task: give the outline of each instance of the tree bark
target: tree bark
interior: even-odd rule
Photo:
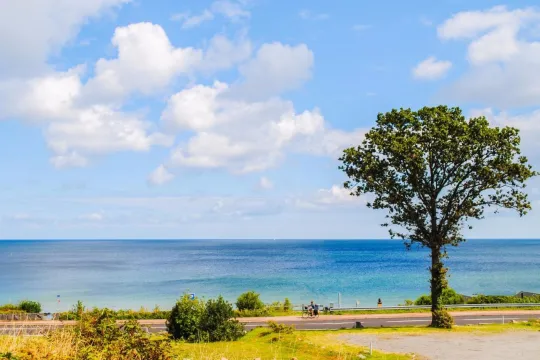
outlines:
[[[447,271],[442,261],[443,255],[440,247],[432,247],[431,258],[432,262],[430,270],[431,274],[431,296],[432,304],[431,308],[432,316],[432,322],[430,326],[440,328],[448,328],[452,326],[453,321],[450,315],[444,310],[442,299],[442,292],[447,287],[446,272]]]

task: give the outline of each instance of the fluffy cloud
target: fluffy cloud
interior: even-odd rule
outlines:
[[[79,29],[89,18],[99,16],[108,10],[130,2],[130,0],[44,0],[38,1],[32,0],[0,1],[0,46],[2,53],[0,60],[0,77],[5,76],[14,77],[24,75],[34,75],[43,71],[46,67],[46,60],[50,54],[59,50],[76,36]]]
[[[347,133],[329,128],[323,117],[317,109],[297,113],[290,101],[274,98],[263,101],[252,101],[232,99],[226,95],[229,88],[227,84],[216,82],[212,87],[199,85],[182,91],[172,96],[162,118],[167,127],[195,131],[195,135],[175,149],[171,156],[171,165],[210,168],[225,168],[234,172],[244,172],[259,171],[273,166],[283,157],[285,150],[335,156],[334,151],[357,143],[362,135],[360,131]]]
[[[153,185],[162,185],[174,179],[174,175],[170,173],[164,165],[161,165],[153,171],[150,175],[148,179],[148,182]]]
[[[314,60],[313,52],[304,44],[295,46],[285,45],[278,42],[262,45],[253,59],[239,68],[240,72],[244,79],[240,83],[235,85],[231,92],[234,96],[252,99],[259,99],[281,94],[287,91],[295,89],[304,84],[307,80],[311,79]]]
[[[176,75],[189,73],[202,62],[203,55],[202,51],[191,48],[173,48],[165,32],[161,26],[149,23],[139,23],[117,28],[112,39],[112,43],[118,50],[118,58],[109,60],[101,59],[96,63],[95,70],[96,76],[87,83],[87,93],[93,99],[97,98],[101,101],[112,98],[121,98],[132,92],[136,91],[148,95],[166,86]]]
[[[471,66],[468,72],[447,90],[446,94],[456,100],[480,103],[493,107],[504,108],[540,105],[540,51],[540,42],[534,40],[534,28],[540,26],[540,12],[532,8],[509,10],[505,7],[499,6],[483,11],[472,11],[458,13],[438,27],[439,38],[446,40],[464,40],[469,41],[467,56]]]
[[[433,80],[441,78],[449,71],[453,64],[449,61],[438,60],[432,56],[426,59],[418,64],[413,70],[413,74],[414,78],[419,79]]]

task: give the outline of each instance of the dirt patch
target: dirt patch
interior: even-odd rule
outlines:
[[[414,353],[424,359],[439,360],[474,359],[507,360],[511,359],[528,360],[540,360],[540,332],[519,331],[497,334],[452,333],[436,334],[353,334],[341,335],[339,339],[355,345],[368,346],[373,342],[373,348],[387,352],[404,353]]]

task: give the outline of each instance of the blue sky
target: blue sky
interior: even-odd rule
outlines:
[[[513,1],[507,4],[488,1],[417,1],[401,2],[226,0],[205,1],[127,0],[45,0],[36,4],[28,0],[0,3],[0,159],[3,169],[0,179],[0,238],[387,238],[386,230],[379,227],[385,213],[367,210],[364,199],[350,198],[341,186],[344,180],[336,162],[341,149],[359,143],[365,131],[374,124],[377,114],[398,107],[418,107],[442,103],[461,106],[467,115],[486,115],[494,125],[513,125],[523,131],[523,150],[534,166],[540,167],[537,153],[540,124],[540,11],[532,1]],[[471,237],[538,237],[540,217],[535,209],[524,219],[510,213],[489,216],[465,234]],[[534,207],[540,206],[540,181],[532,180],[528,189]]]

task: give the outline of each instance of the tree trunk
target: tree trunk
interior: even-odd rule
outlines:
[[[432,249],[431,258],[432,262],[430,270],[431,274],[431,295],[432,305],[431,309],[432,315],[432,322],[430,326],[440,328],[452,328],[453,320],[449,314],[444,309],[442,301],[442,292],[447,287],[446,274],[446,269],[442,261],[443,253],[442,255],[440,247],[433,247]]]

